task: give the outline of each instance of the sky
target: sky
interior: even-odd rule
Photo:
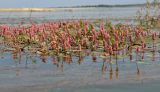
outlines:
[[[145,0],[0,0],[1,4],[0,2],[0,8],[19,8],[34,7],[57,7],[70,6],[85,5],[90,5],[105,4],[113,4],[111,5],[118,4],[131,4],[144,3],[147,1]],[[152,1],[154,0],[150,0],[148,1]]]

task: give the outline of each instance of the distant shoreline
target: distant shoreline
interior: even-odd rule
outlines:
[[[0,12],[52,12],[58,10],[55,8],[0,8]]]
[[[91,5],[85,5],[77,6],[63,7],[56,7],[59,8],[85,8],[96,7],[99,8],[97,7],[102,7],[106,8],[104,7],[108,8],[121,7],[143,7],[147,5],[147,3],[142,3],[144,4],[119,4],[113,5],[105,4]],[[153,3],[151,3],[152,7],[154,5],[156,4]],[[159,5],[160,3],[157,3],[156,5]],[[51,6],[51,8],[52,8],[52,7]]]
[[[75,9],[82,8],[97,8],[101,7],[106,8],[112,8],[117,7],[121,8],[126,7],[142,7],[146,6],[146,3],[142,4],[132,4],[118,5],[104,5],[106,4],[102,5],[104,4],[96,5],[86,5],[82,6],[84,5],[80,6],[76,6],[64,7],[53,7],[39,8],[0,8],[0,12],[47,12],[62,11],[60,10],[65,11],[70,11],[71,12],[75,10]],[[151,5],[154,5],[152,2]],[[156,3],[159,4],[160,4],[160,3]]]
[[[87,8],[92,7],[104,7],[108,8],[121,7],[142,7],[147,5],[145,4],[133,4],[119,5],[109,5],[102,4],[98,5],[90,5],[78,6],[74,6],[71,8],[85,8],[89,7]]]

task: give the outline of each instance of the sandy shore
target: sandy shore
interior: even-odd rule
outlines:
[[[52,8],[0,8],[0,12],[47,12],[56,11],[58,9]]]

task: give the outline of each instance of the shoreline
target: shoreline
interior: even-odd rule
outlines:
[[[57,9],[53,8],[0,8],[0,12],[50,12],[57,11]]]

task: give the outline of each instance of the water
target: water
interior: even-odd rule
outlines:
[[[73,91],[80,92],[104,92],[108,91],[113,92],[143,91],[148,92],[152,91],[159,92],[160,76],[160,54],[158,51],[160,46],[158,42],[157,47],[157,51],[155,52],[145,51],[145,57],[143,61],[139,60],[141,57],[136,61],[136,54],[134,50],[132,54],[133,56],[133,61],[130,61],[129,56],[122,57],[118,57],[118,71],[116,70],[117,66],[115,56],[112,60],[112,63],[110,64],[107,58],[105,63],[103,59],[98,53],[96,56],[97,59],[96,62],[92,60],[92,55],[85,56],[82,61],[78,61],[80,57],[72,56],[72,62],[65,62],[61,56],[59,64],[53,64],[53,56],[41,56],[36,54],[32,54],[29,52],[22,52],[18,54],[14,52],[10,51],[5,52],[1,51],[6,47],[0,47],[0,88],[2,92],[62,92],[69,92]],[[86,8],[88,9],[80,8],[76,9],[73,11],[63,11],[65,10],[54,12],[35,12],[31,13],[27,12],[6,12],[0,13],[0,19],[2,24],[5,23],[15,24],[19,23],[23,20],[29,23],[31,15],[32,20],[38,22],[42,22],[50,20],[75,19],[92,19],[111,18],[134,19],[136,15],[136,11],[140,8],[138,7],[132,7],[128,8]],[[106,66],[106,72],[101,70]],[[111,66],[112,64],[112,72],[111,70]],[[138,64],[139,72],[137,66]]]
[[[10,24],[18,23],[23,20],[25,20],[25,22],[30,21],[30,18],[35,21],[39,22],[51,20],[55,20],[70,19],[103,19],[101,18],[106,19],[135,19],[136,15],[136,12],[141,8],[139,7],[134,7],[114,8],[104,8],[98,7],[100,8],[60,8],[60,10],[55,12],[23,12],[0,12],[0,19],[1,19],[0,23],[12,23]]]
[[[131,61],[128,56],[119,56],[117,60],[118,62],[118,66],[116,64],[116,58],[112,56],[112,63],[109,63],[109,57],[105,61],[98,53],[95,55],[97,59],[93,62],[92,57],[94,55],[84,56],[80,62],[79,60],[80,57],[73,56],[71,61],[65,61],[62,56],[57,64],[53,63],[53,57],[57,60],[56,56],[45,56],[41,56],[37,54],[32,54],[28,52],[24,52],[18,53],[10,52],[1,52],[0,63],[0,89],[4,92],[22,92],[20,91],[26,92],[30,91],[31,92],[64,92],[64,91],[68,92],[72,91],[81,92],[101,92],[108,91],[115,92],[120,91],[120,92],[138,90],[149,92],[154,88],[155,92],[159,90],[160,76],[160,53],[156,51],[156,52],[145,51],[145,56],[143,61],[141,61],[141,55],[139,52],[138,60],[136,60],[136,54],[134,50],[132,54],[134,59]],[[102,71],[103,66],[106,66],[106,70]],[[139,73],[137,69],[138,64]],[[112,71],[110,70],[112,65]],[[118,67],[118,71],[115,69]]]

